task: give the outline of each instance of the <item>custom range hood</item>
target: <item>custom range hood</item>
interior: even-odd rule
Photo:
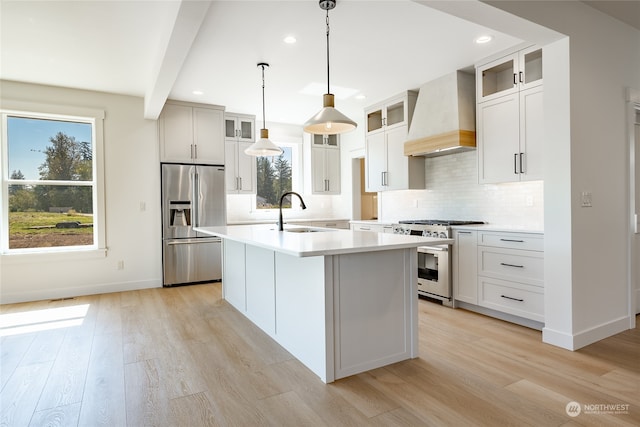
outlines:
[[[404,146],[404,155],[409,156],[415,156],[434,157],[464,151],[476,149],[475,126],[475,78],[473,74],[456,71],[425,84],[420,88],[407,140]]]

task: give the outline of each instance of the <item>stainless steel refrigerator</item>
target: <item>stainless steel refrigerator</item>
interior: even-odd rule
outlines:
[[[161,163],[162,185],[163,262],[163,286],[169,286],[222,280],[221,260],[221,239],[195,232],[192,227],[226,225],[224,166]]]

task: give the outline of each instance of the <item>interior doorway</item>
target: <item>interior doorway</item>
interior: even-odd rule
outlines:
[[[352,218],[355,220],[376,220],[378,217],[378,196],[377,192],[365,192],[365,160],[361,156],[360,158],[352,158]]]

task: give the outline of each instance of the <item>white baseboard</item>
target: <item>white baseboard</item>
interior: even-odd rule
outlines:
[[[5,304],[46,300],[107,293],[127,291],[162,287],[162,282],[160,278],[153,280],[135,281],[92,285],[81,287],[58,288],[52,289],[43,289],[31,291],[7,293],[3,292],[0,296],[0,304]]]
[[[630,319],[627,315],[619,318],[588,329],[584,330],[573,335],[547,328],[543,328],[543,342],[570,350],[574,351],[591,344],[611,336],[629,329]]]

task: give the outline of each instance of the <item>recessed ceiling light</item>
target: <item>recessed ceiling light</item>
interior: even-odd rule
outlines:
[[[354,97],[358,100],[362,100],[366,99],[366,96],[363,94],[359,94]]]
[[[194,90],[193,89],[192,94],[197,95],[203,95],[204,93],[203,91],[199,90]]]
[[[287,44],[295,44],[297,40],[296,39],[294,36],[286,36],[283,41]]]
[[[486,35],[482,36],[481,36],[475,39],[475,43],[478,44],[484,44],[489,42],[492,40],[492,36]]]

